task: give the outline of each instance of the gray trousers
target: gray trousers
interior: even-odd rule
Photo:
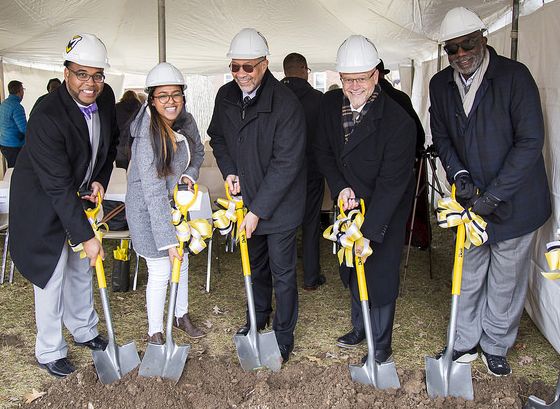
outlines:
[[[68,348],[63,336],[62,329],[63,324],[70,332],[76,342],[87,342],[98,335],[97,327],[98,317],[93,307],[92,272],[88,258],[80,259],[79,253],[74,253],[65,242],[53,274],[44,289],[34,286],[35,304],[35,312],[37,331],[35,353],[38,362],[44,364],[67,356]]]
[[[458,305],[457,336],[454,350],[467,351],[479,344],[483,351],[493,355],[506,356],[508,349],[514,345],[526,297],[530,267],[530,257],[535,231],[523,236],[489,245],[471,248],[465,251],[461,291]]]

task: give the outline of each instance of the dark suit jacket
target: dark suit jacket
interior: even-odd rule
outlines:
[[[234,80],[220,88],[216,97],[214,110],[208,133],[211,138],[210,143],[219,168],[224,178],[230,174],[239,175],[243,199],[248,209],[260,218],[255,234],[266,234],[285,231],[299,226],[302,221],[305,202],[305,188],[306,184],[304,160],[305,150],[305,121],[302,107],[296,96],[267,71],[255,97],[251,101],[242,120],[241,96],[242,92]]]
[[[458,171],[465,169],[470,173],[476,186],[483,192],[488,191],[502,200],[494,214],[487,217],[489,239],[488,244],[521,236],[535,230],[547,220],[551,213],[550,195],[542,153],[544,138],[544,125],[538,89],[529,71],[523,64],[498,55],[493,48],[488,47],[490,54],[489,66],[476,95],[472,110],[467,118],[465,114],[459,92],[453,77],[453,69],[448,67],[435,75],[430,82],[430,113],[432,137],[450,183]]]
[[[413,121],[407,113],[394,101],[381,92],[367,113],[354,130],[346,144],[344,142],[341,113],[343,98],[342,90],[333,90],[324,95],[320,119],[320,133],[324,143],[314,145],[321,170],[325,175],[335,201],[340,191],[347,187],[352,187],[357,197],[365,199],[366,208],[365,219],[361,229],[365,237],[371,240],[374,253],[366,260],[365,267],[372,303],[379,305],[387,304],[397,298],[401,254],[405,233],[405,226],[413,197],[414,185],[413,169],[416,140],[416,129]],[[340,272],[345,284],[351,271],[343,267]]]
[[[44,288],[52,275],[65,241],[69,239],[76,245],[94,237],[93,231],[83,211],[82,200],[78,198],[77,193],[85,176],[91,156],[91,149],[87,124],[81,112],[63,84],[57,90],[47,95],[35,111],[28,124],[25,144],[20,154],[11,179],[9,225],[11,255],[19,271],[35,285]],[[99,181],[106,189],[112,169],[118,138],[118,130],[115,117],[115,98],[112,89],[106,83],[103,91],[97,100],[101,127],[99,148],[95,167],[90,182]]]

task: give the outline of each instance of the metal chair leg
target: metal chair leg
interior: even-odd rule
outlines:
[[[137,252],[136,254],[136,261],[135,272],[133,282],[133,291],[136,291],[137,286],[137,282],[139,267],[140,258]]]
[[[209,293],[210,291],[211,268],[212,260],[212,248],[213,236],[209,240],[208,244],[208,248],[207,269],[207,273],[206,288],[206,292]]]
[[[3,249],[2,263],[0,275],[0,284],[3,284],[4,282],[5,273],[7,256],[8,242],[8,232],[6,229],[5,239]]]

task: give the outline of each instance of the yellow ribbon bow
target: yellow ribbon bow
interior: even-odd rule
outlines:
[[[178,208],[172,208],[172,217],[173,223],[176,229],[176,234],[179,241],[187,244],[187,247],[190,254],[194,255],[198,254],[207,247],[205,240],[209,239],[212,235],[212,225],[205,219],[197,219],[189,221],[187,219]]]
[[[125,239],[121,240],[120,245],[114,250],[113,251],[113,255],[115,260],[126,261],[130,260],[129,247],[129,241],[128,239]]]
[[[549,272],[540,272],[544,277],[551,280],[555,280],[560,279],[560,241],[553,241],[548,243],[547,244],[547,251],[545,255],[547,262],[551,271]]]
[[[216,201],[217,204],[223,208],[223,209],[218,210],[212,214],[214,228],[217,228],[221,235],[231,234],[232,239],[237,243],[237,223],[236,208],[242,205],[242,198],[239,196],[230,196],[228,186],[226,182],[226,191],[227,199],[219,198]],[[243,206],[243,213],[245,216],[247,209]]]
[[[95,237],[101,244],[103,236],[109,231],[107,223],[99,223],[98,216],[101,209],[101,205],[102,201],[100,194],[98,194],[98,198],[96,206],[92,208],[85,209],[84,211],[89,222],[94,232]],[[85,252],[81,243],[74,245],[69,240],[68,242],[74,253],[79,251],[81,259],[88,257]]]
[[[437,222],[440,227],[445,228],[455,227],[461,224],[465,225],[465,248],[470,248],[471,244],[475,246],[479,246],[485,243],[488,239],[488,235],[485,229],[487,225],[483,218],[477,215],[470,210],[462,207],[455,199],[455,184],[452,187],[452,196],[439,199],[436,211]]]
[[[364,221],[364,204],[361,198],[361,210],[357,209],[350,211],[347,216],[342,210],[342,204],[339,205],[341,212],[337,217],[337,221],[326,229],[323,234],[323,238],[336,242],[341,247],[337,254],[340,266],[344,263],[349,267],[354,267],[353,261],[355,249],[358,245],[362,247],[362,252],[357,256],[367,257],[373,253],[369,239],[365,238],[361,232],[360,229]]]

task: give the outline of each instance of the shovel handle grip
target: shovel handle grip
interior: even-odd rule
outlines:
[[[365,276],[364,263],[362,256],[355,256],[355,265],[357,277],[358,286],[360,298],[361,301],[366,301],[369,299],[368,294],[367,285]]]
[[[98,283],[98,288],[102,289],[106,288],[106,280],[103,263],[101,256],[98,256],[96,260],[95,267],[96,275]]]
[[[248,247],[246,233],[244,229],[242,231],[240,228],[244,218],[244,212],[243,208],[236,208],[237,226],[237,232],[239,240],[241,257],[243,274],[245,276],[251,276],[251,271],[249,259]]]
[[[171,282],[174,283],[179,283],[181,264],[182,262],[177,258],[173,258]],[[177,247],[177,251],[182,258],[184,254],[183,246],[181,245]]]

